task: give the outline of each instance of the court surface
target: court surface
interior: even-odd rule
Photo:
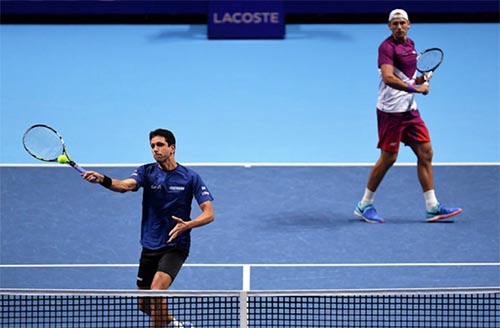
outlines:
[[[0,163],[1,213],[0,288],[77,288],[134,289],[139,251],[141,193],[116,194],[85,182],[69,167],[40,165],[23,151],[20,138],[28,125],[47,122],[61,131],[74,158],[87,168],[95,168],[115,178],[128,177],[136,165],[152,161],[146,135],[157,126],[173,129],[178,139],[177,161],[188,164],[201,174],[215,197],[216,222],[194,231],[191,256],[172,287],[178,290],[241,289],[245,281],[250,289],[312,289],[500,286],[500,213],[499,24],[413,24],[411,34],[420,49],[440,45],[446,52],[445,62],[433,78],[431,95],[416,98],[434,142],[436,195],[445,205],[462,207],[465,211],[453,220],[432,224],[425,223],[424,202],[416,176],[413,154],[406,148],[401,151],[399,162],[389,173],[377,193],[376,206],[388,223],[376,226],[359,221],[352,212],[361,195],[371,166],[377,157],[375,104],[377,87],[376,48],[389,32],[386,25],[289,25],[285,41],[208,41],[202,26],[34,26],[0,25],[1,63]],[[251,275],[242,278],[248,267]]]
[[[189,264],[210,264],[215,266],[189,266],[183,269],[173,289],[240,289],[243,285],[243,265],[251,265],[250,289],[316,289],[499,286],[499,166],[437,166],[435,172],[438,196],[443,203],[464,207],[464,213],[454,219],[432,224],[424,223],[424,204],[415,175],[415,167],[403,166],[393,168],[380,190],[376,202],[379,212],[386,217],[387,224],[377,225],[363,223],[352,214],[370,167],[305,167],[240,166],[220,167],[195,166],[215,196],[216,222],[193,231],[193,243]],[[115,194],[99,186],[86,183],[70,168],[2,167],[2,264],[42,264],[42,266],[2,267],[2,287],[84,288],[125,289],[134,288],[136,267],[139,255],[140,211],[141,193]],[[100,171],[114,177],[126,177],[133,171],[131,167],[101,167]]]

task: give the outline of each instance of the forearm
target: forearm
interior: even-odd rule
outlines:
[[[395,89],[404,91],[412,93],[427,93],[429,90],[429,86],[423,83],[422,79],[420,77],[415,80],[411,80],[408,82],[403,81],[403,80],[394,74],[394,67],[386,64],[381,66],[381,73],[382,81],[387,85]]]
[[[111,178],[105,175],[98,172],[92,171],[87,171],[83,176],[84,179],[92,183],[96,183],[100,184],[104,187],[112,191],[118,192],[122,192],[133,191],[137,190],[137,184],[134,179],[130,179],[120,180]]]
[[[198,227],[203,226],[212,222],[215,218],[213,209],[212,204],[210,201],[208,201],[200,205],[200,207],[202,211],[199,215],[188,223],[190,229]]]
[[[393,77],[388,77],[384,79],[384,83],[395,89],[405,91],[411,93],[424,93],[428,92],[428,86],[423,83],[426,81],[420,81],[419,78],[413,83],[409,82],[405,82],[394,75]]]
[[[406,91],[408,90],[408,83],[405,82],[396,76],[394,75],[385,75],[387,76],[383,76],[383,81],[384,83],[392,88],[399,90]]]
[[[214,221],[214,215],[212,214],[205,213],[201,213],[199,216],[188,222],[189,227],[190,229],[206,225]]]
[[[132,190],[129,185],[124,182],[121,180],[111,178],[104,175],[103,174],[102,180],[98,182],[106,188],[113,191],[118,192],[126,192]]]

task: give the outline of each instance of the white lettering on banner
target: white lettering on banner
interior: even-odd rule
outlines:
[[[227,24],[225,23],[234,24],[271,24],[279,24],[279,12],[238,12],[232,13],[226,12],[220,18],[218,13],[213,13],[213,22],[216,24]]]

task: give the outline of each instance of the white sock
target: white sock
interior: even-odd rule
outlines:
[[[183,327],[185,326],[174,318],[166,327]]]
[[[425,192],[424,191],[424,196],[426,207],[427,210],[429,211],[433,209],[438,203],[438,201],[435,195],[435,193],[434,189],[432,189]]]
[[[373,203],[374,198],[375,196],[375,192],[372,191],[367,188],[365,188],[365,191],[363,197],[360,202],[360,205],[363,207]]]

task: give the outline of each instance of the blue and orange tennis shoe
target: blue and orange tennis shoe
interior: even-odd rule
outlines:
[[[431,211],[427,211],[426,214],[426,221],[429,222],[434,222],[446,219],[459,214],[463,211],[462,210],[461,208],[448,208],[438,203]]]
[[[354,211],[354,214],[358,216],[363,220],[370,223],[383,223],[385,222],[383,218],[377,214],[376,210],[372,204],[369,204],[365,206],[361,206],[361,203],[358,203]]]

